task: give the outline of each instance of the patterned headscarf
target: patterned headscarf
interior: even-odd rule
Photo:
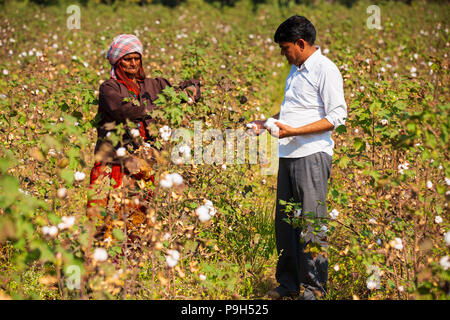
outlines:
[[[142,43],[139,40],[135,35],[127,34],[121,34],[123,35],[116,36],[111,44],[106,57],[109,61],[112,66],[111,73],[112,78],[116,79],[116,75],[114,73],[114,67],[117,62],[124,56],[130,53],[138,52],[142,57],[143,49]]]
[[[137,86],[128,79],[118,63],[122,57],[130,53],[139,53],[142,57],[143,49],[142,43],[139,40],[135,35],[127,34],[122,34],[115,37],[108,50],[106,57],[109,61],[111,65],[111,70],[110,74],[111,78],[118,80],[120,82],[125,84],[129,89],[138,94],[139,87]],[[142,63],[141,62],[140,78],[145,77],[142,67]],[[137,79],[142,81],[144,79]]]

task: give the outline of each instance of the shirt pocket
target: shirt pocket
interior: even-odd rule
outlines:
[[[292,91],[295,98],[299,101],[300,105],[299,107],[306,109],[313,108],[317,108],[320,104],[320,97],[314,84],[309,81],[303,77],[299,79],[292,84]]]

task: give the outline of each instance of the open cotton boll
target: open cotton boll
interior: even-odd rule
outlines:
[[[83,172],[77,171],[76,173],[75,171],[74,178],[76,181],[80,181],[84,180],[85,176],[85,173]]]
[[[172,179],[170,178],[165,177],[164,179],[160,180],[160,183],[161,187],[166,188],[171,188],[173,184]]]
[[[253,123],[247,123],[246,126],[247,128],[257,130],[258,128],[256,124],[252,122]]]
[[[278,137],[279,135],[279,127],[274,123],[277,122],[284,124],[288,124],[287,123],[281,120],[278,120],[273,118],[269,118],[264,124],[264,127],[269,130],[270,130],[270,132],[274,137]]]
[[[209,208],[204,205],[199,207],[196,210],[196,214],[201,222],[205,222],[211,219],[211,216],[209,212],[210,212]]]
[[[94,250],[93,257],[92,255],[93,260],[97,261],[98,262],[102,262],[107,260],[108,256],[107,251],[103,248],[97,248]]]
[[[172,268],[173,267],[177,264],[180,257],[180,253],[176,250],[168,250],[167,253],[168,253],[166,256],[166,262],[168,266]]]
[[[181,185],[183,183],[183,179],[181,175],[177,173],[172,173],[174,174],[168,174],[170,175],[166,176],[166,179],[171,179],[172,183],[175,185]]]
[[[137,129],[134,128],[130,130],[130,132],[133,138],[134,136],[135,138],[140,136],[140,131]]]

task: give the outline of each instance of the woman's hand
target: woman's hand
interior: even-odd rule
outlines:
[[[194,85],[190,85],[192,86],[187,87],[183,90],[188,96],[192,101],[192,104],[195,100],[195,96],[197,96],[197,89]],[[189,104],[189,101],[188,102]]]

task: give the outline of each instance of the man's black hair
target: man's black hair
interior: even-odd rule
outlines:
[[[314,44],[316,37],[316,31],[312,23],[306,18],[304,16],[294,15],[283,22],[278,28],[275,33],[274,38],[275,43],[286,42],[290,42],[294,43],[300,38],[312,45]]]

